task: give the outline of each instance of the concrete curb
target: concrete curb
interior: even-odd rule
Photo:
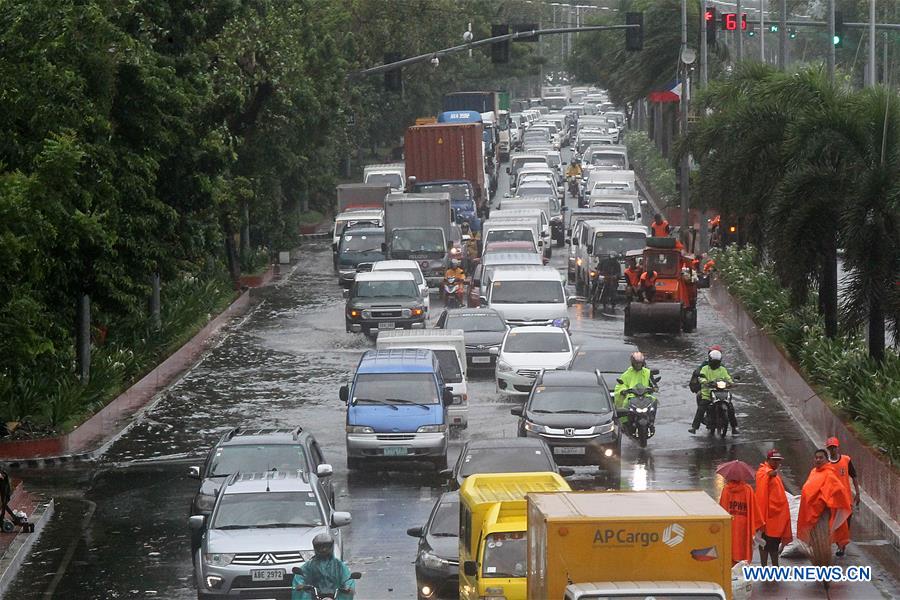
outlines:
[[[42,533],[45,525],[53,515],[55,507],[54,502],[51,498],[49,501],[40,504],[30,515],[30,520],[34,525],[34,533],[18,533],[12,543],[0,559],[0,598],[4,597],[7,590],[14,580],[17,573],[22,564],[27,557],[33,545]]]
[[[737,299],[728,292],[725,285],[715,279],[707,295],[712,306],[729,326],[743,349],[757,367],[776,396],[812,442],[819,447],[826,438],[835,435],[840,439],[842,452],[851,456],[862,485],[862,500],[860,510],[853,515],[870,531],[889,542],[896,551],[900,551],[900,498],[897,493],[900,488],[900,473],[885,459],[861,442],[855,435],[808,384],[790,360],[763,330],[759,328]]]

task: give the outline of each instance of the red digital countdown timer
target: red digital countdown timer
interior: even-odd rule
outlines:
[[[735,31],[738,27],[738,17],[737,13],[723,13],[722,17],[723,29],[730,31]],[[741,13],[741,30],[743,31],[747,30],[747,17],[746,13]]]

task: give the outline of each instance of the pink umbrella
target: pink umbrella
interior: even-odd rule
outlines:
[[[726,480],[747,481],[753,481],[755,478],[755,472],[751,466],[744,462],[739,460],[733,460],[719,465],[716,470],[716,473],[722,475]]]

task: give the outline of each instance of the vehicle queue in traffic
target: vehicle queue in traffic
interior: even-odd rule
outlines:
[[[647,306],[632,318],[632,331],[677,321],[677,331],[696,325],[696,286],[689,288],[696,265],[677,243],[652,236],[642,221],[645,210],[622,141],[625,119],[600,89],[545,87],[541,98],[515,101],[522,109],[511,113],[509,97],[495,91],[447,94],[443,114],[410,127],[405,137],[405,162],[367,166],[362,183],[339,185],[332,246],[337,282],[344,288],[346,332],[370,337],[374,342],[337,394],[346,407],[347,470],[368,471],[385,467],[432,470],[447,487],[424,524],[411,524],[407,533],[419,539],[415,564],[418,598],[469,598],[612,597],[602,578],[583,569],[577,579],[547,589],[546,563],[561,560],[539,552],[569,552],[575,565],[582,550],[545,539],[543,550],[527,552],[528,536],[536,535],[531,513],[563,514],[545,495],[566,494],[575,467],[597,470],[603,489],[619,489],[622,435],[644,446],[654,433],[658,371],[651,371],[636,346],[619,340],[583,348],[570,336],[569,306],[587,302],[598,311],[603,298],[624,305],[628,334],[630,305],[642,284],[627,273],[639,265],[648,274],[666,312]],[[281,597],[351,596],[356,578],[342,563],[342,529],[351,523],[351,514],[337,510],[332,482],[333,469],[310,431],[295,429],[229,430],[191,475],[202,480],[190,518],[198,598]],[[452,468],[447,460],[451,429],[466,430],[470,403],[468,377],[493,377],[497,393],[513,403],[517,439],[468,439]],[[724,558],[706,573],[655,574],[649,579],[686,580],[694,598],[723,598],[731,563]],[[597,495],[592,505],[570,510],[572,518],[603,520],[596,506],[625,500]],[[501,162],[507,162],[511,192],[490,202]],[[555,246],[567,254],[567,273],[548,265]],[[722,520],[714,507],[700,499],[694,503],[698,516]],[[560,149],[572,147],[572,165],[562,162]],[[662,512],[676,500],[653,497]],[[577,585],[598,584],[598,596]]]

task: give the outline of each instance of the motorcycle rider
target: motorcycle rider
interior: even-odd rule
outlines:
[[[459,291],[457,295],[461,300],[462,294],[463,284],[465,280],[465,271],[461,268],[459,259],[453,258],[450,262],[450,267],[445,272],[444,280],[441,291],[445,296],[446,292],[446,288],[450,285],[449,280],[452,278],[456,278]]]
[[[351,577],[351,572],[345,563],[334,556],[334,539],[330,533],[319,533],[313,540],[314,556],[300,567],[300,573],[294,575],[292,583],[292,600],[314,600],[311,592],[306,590],[298,590],[299,586],[307,585],[316,587],[320,594],[333,593],[335,600],[348,600],[354,596],[355,582]]]
[[[463,240],[463,254],[465,258],[465,273],[470,274],[474,269],[479,256],[478,244],[480,240],[480,236],[478,232],[471,231],[469,224],[465,222],[461,226],[461,233]]]
[[[711,349],[708,355],[708,362],[700,368],[697,379],[701,385],[698,400],[698,405],[689,433],[695,434],[711,404],[712,391],[708,384],[717,380],[726,380],[730,385],[734,382],[726,368],[721,365],[722,353],[719,349]],[[729,402],[728,407],[728,417],[733,435],[738,433],[737,421],[733,406]]]
[[[582,169],[580,163],[576,158],[572,158],[568,167],[565,174],[566,179],[571,178],[569,177],[580,178],[582,175]]]
[[[644,354],[638,351],[631,354],[630,359],[631,366],[623,372],[619,378],[622,383],[617,383],[614,389],[614,395],[616,407],[623,409],[628,407],[629,403],[630,395],[626,395],[626,391],[640,385],[655,391],[656,387],[652,379],[651,372],[646,366]]]
[[[574,198],[580,200],[578,192],[579,188],[580,180],[583,175],[582,167],[578,158],[572,158],[569,166],[566,171],[565,176],[567,182],[570,195]]]
[[[603,287],[597,288],[600,284],[600,277],[603,277],[603,286],[613,285],[610,304],[615,308],[618,282],[622,275],[621,268],[617,255],[613,253],[598,256],[598,261],[595,269],[598,275],[594,283],[593,294],[603,294]],[[604,306],[608,303],[604,302]]]

